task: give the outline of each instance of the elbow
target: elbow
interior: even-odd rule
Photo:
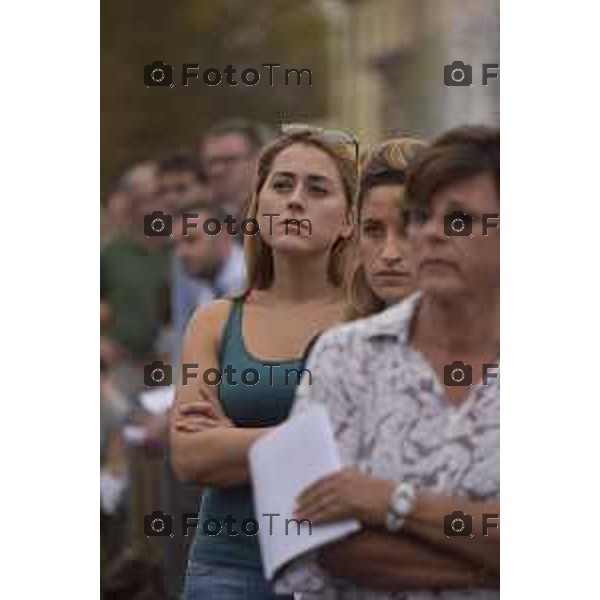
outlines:
[[[177,479],[183,483],[199,485],[204,485],[209,484],[211,477],[211,467],[203,457],[211,456],[211,453],[200,447],[200,444],[195,444],[192,448],[189,443],[183,442],[179,440],[177,435],[171,436],[171,455],[170,459],[172,469]]]
[[[192,465],[182,457],[177,455],[177,453],[173,452],[171,458],[171,466],[176,478],[181,482],[189,484],[198,483],[197,470],[192,469]]]

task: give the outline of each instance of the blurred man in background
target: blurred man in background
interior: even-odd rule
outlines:
[[[243,218],[242,214],[247,198],[251,191],[258,155],[263,145],[273,137],[270,129],[261,124],[241,119],[233,119],[215,123],[199,141],[199,155],[202,168],[207,178],[208,186],[215,202],[236,219]]]
[[[205,178],[201,172],[197,157],[184,151],[180,151],[171,154],[160,160],[158,164],[158,192],[164,211],[169,214],[173,214],[198,198],[206,196],[208,192]]]
[[[131,225],[105,245],[101,252],[101,287],[102,297],[111,315],[106,334],[101,341],[101,357],[118,371],[117,380],[124,393],[130,395],[143,387],[141,367],[155,355],[154,344],[163,322],[168,303],[168,237],[148,237],[144,234],[143,225],[144,216],[160,209],[161,203],[158,194],[158,175],[156,162],[147,162],[135,166],[124,176],[122,187],[128,195],[131,208]]]
[[[223,224],[227,215],[221,207],[206,201],[201,201],[180,212],[174,224],[174,236],[175,254],[186,273],[196,283],[194,302],[194,306],[190,307],[187,313],[180,315],[183,327],[177,332],[183,335],[187,322],[196,308],[214,299],[240,292],[243,286],[245,275],[244,255],[242,247],[234,242],[236,238],[228,233],[224,225],[218,235],[209,235],[204,229],[204,223],[211,219],[216,219]]]

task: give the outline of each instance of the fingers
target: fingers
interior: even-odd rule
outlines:
[[[344,502],[335,495],[327,495],[315,501],[311,505],[303,506],[299,506],[295,512],[295,517],[299,519],[307,519],[314,524],[329,522],[342,519],[349,516],[347,508]]]
[[[180,405],[177,410],[177,414],[183,416],[191,416],[195,415],[204,416],[218,416],[218,413],[211,401],[200,400],[198,401],[191,402]]]
[[[220,426],[220,422],[212,418],[194,417],[195,418],[175,419],[173,425],[176,431],[189,432],[193,433]]]
[[[338,472],[328,475],[310,485],[301,492],[297,498],[298,505],[306,505],[310,504],[317,499],[328,493],[332,490],[336,488],[344,473],[344,471],[338,471]]]

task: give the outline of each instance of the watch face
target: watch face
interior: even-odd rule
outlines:
[[[401,483],[394,492],[392,499],[392,510],[403,517],[407,516],[412,509],[414,498],[414,489],[411,484]]]

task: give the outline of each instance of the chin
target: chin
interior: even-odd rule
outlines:
[[[373,286],[372,290],[376,297],[387,305],[388,307],[402,300],[411,294],[415,289],[411,286],[387,287],[383,287]]]
[[[427,294],[452,297],[450,296],[461,295],[466,291],[462,282],[453,277],[442,277],[438,276],[425,276],[419,277],[417,284],[418,289]]]
[[[307,236],[295,236],[286,235],[282,236],[273,237],[270,241],[269,245],[273,251],[284,253],[293,252],[315,252],[317,249],[313,239]]]

